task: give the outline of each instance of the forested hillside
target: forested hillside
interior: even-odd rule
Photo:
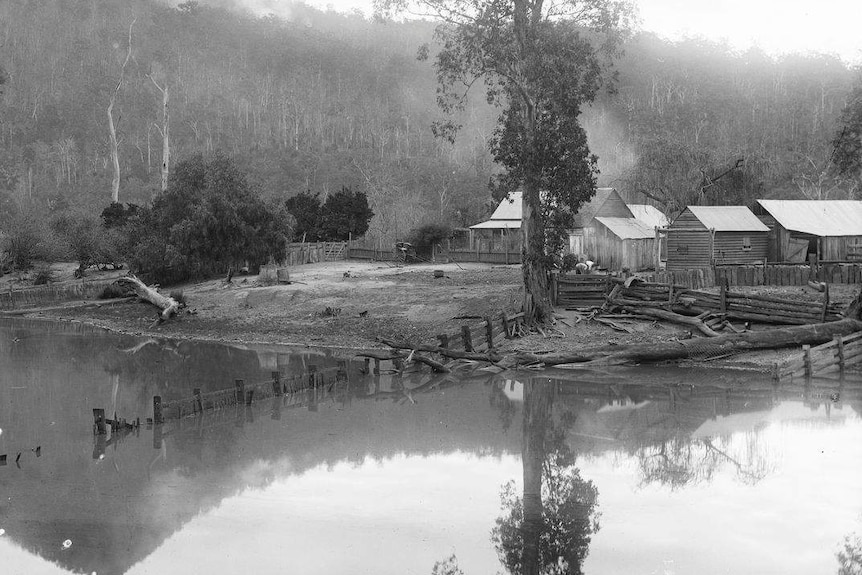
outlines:
[[[296,6],[290,20],[256,17],[192,1],[173,7],[151,0],[6,0],[0,4],[0,107],[0,226],[21,206],[35,206],[47,213],[79,208],[97,214],[110,203],[113,172],[107,111],[113,95],[120,173],[119,202],[147,203],[159,192],[163,121],[163,88],[169,91],[171,162],[217,151],[230,155],[268,199],[286,198],[307,190],[327,195],[346,187],[366,193],[375,216],[368,233],[403,237],[419,223],[472,224],[488,214],[494,203],[486,183],[494,170],[486,146],[497,114],[478,97],[457,122],[463,125],[454,146],[431,135],[430,124],[437,117],[435,76],[430,62],[415,59],[419,48],[432,41],[433,25],[426,22],[390,23]],[[832,164],[832,142],[854,81],[854,73],[836,58],[816,55],[772,59],[754,50],[741,55],[707,42],[671,43],[643,33],[631,41],[617,67],[616,89],[584,112],[584,122],[602,169],[600,185],[613,185],[638,202],[650,197],[671,212],[688,203],[736,203],[759,197],[843,197],[858,192],[858,179],[839,177]]]

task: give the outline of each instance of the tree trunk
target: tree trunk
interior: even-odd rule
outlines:
[[[120,168],[118,150],[118,141],[113,117],[114,97],[112,97],[107,109],[107,113],[109,125],[109,147],[113,171],[111,194],[112,203],[119,203]]]
[[[161,132],[163,141],[161,173],[161,188],[162,192],[166,192],[168,187],[170,156],[169,121],[169,93],[167,83],[162,91],[163,97],[163,124]]]
[[[692,339],[681,341],[639,344],[623,347],[618,346],[574,354],[557,354],[539,355],[528,353],[517,354],[518,363],[543,363],[547,365],[556,365],[572,363],[582,363],[586,365],[617,365],[633,363],[652,363],[690,358],[698,358],[723,355],[761,349],[774,349],[826,343],[839,335],[845,335],[862,330],[862,320],[846,318],[840,321],[789,327],[762,331],[723,335],[717,337]]]
[[[160,315],[160,321],[165,321],[176,315],[181,304],[171,297],[162,295],[155,289],[149,287],[136,277],[130,275],[118,279],[117,283],[130,287],[138,297],[156,306],[162,311]]]

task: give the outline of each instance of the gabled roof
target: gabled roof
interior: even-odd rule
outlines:
[[[621,203],[622,200],[614,188],[597,188],[595,194],[589,202],[582,204],[578,212],[574,217],[574,228],[580,228],[588,226],[593,219],[600,213],[601,209],[604,205],[612,196],[617,196]],[[629,216],[634,218],[629,209]]]
[[[708,229],[713,229],[718,232],[768,232],[769,228],[764,224],[745,206],[689,206],[685,209],[689,211]]]
[[[757,200],[758,204],[767,212],[783,227],[788,230],[822,237],[831,236],[855,236],[862,235],[862,201],[842,200]]]
[[[603,224],[615,235],[621,239],[632,239],[655,238],[655,233],[654,228],[635,218],[605,217],[598,216],[594,219]]]
[[[652,228],[657,227],[667,227],[670,223],[666,215],[654,206],[646,204],[627,204],[628,209],[633,213],[634,217]]]
[[[519,191],[515,192],[511,192],[507,197],[502,200],[491,216],[490,220],[516,220],[520,221],[522,217],[522,192]]]
[[[470,229],[520,229],[522,216],[522,192],[510,192],[507,197],[503,199],[493,213],[490,219],[484,222],[471,226]]]
[[[469,227],[473,229],[519,229],[522,216],[522,192],[510,192],[507,198],[503,199],[493,213],[490,219]],[[597,188],[595,194],[591,200],[583,204],[574,218],[574,228],[586,227],[596,216],[604,205],[611,197],[616,195],[620,202],[624,204],[614,188]],[[627,209],[627,216],[634,217],[631,211]]]

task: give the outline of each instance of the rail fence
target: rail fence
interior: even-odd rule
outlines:
[[[773,377],[777,380],[788,377],[804,377],[809,378],[835,374],[842,375],[848,367],[862,365],[862,331],[846,336],[836,336],[832,341],[816,346],[803,345],[801,352],[783,363],[776,363],[773,367]]]

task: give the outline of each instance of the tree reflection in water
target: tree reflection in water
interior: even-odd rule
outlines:
[[[836,555],[839,563],[838,575],[862,575],[862,539],[858,535],[854,535],[845,537],[841,548]]]
[[[591,537],[599,528],[599,515],[596,510],[598,491],[592,482],[584,480],[575,466],[575,455],[565,441],[567,431],[574,420],[569,413],[553,413],[556,385],[539,378],[524,383],[523,432],[522,458],[524,487],[522,497],[516,493],[514,480],[504,486],[501,497],[503,515],[498,518],[490,537],[503,564],[511,574],[580,574],[582,564],[587,555]]]

